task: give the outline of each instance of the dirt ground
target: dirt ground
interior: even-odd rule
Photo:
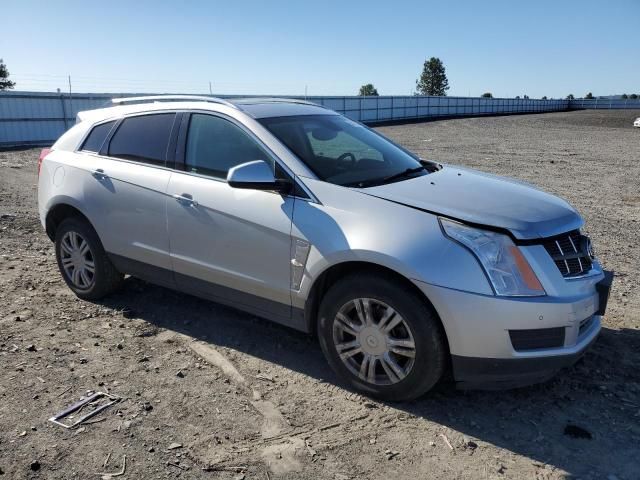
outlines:
[[[40,227],[36,211],[36,166],[38,149],[0,153],[0,470],[4,478],[100,478],[101,473],[123,473],[118,479],[167,478],[239,479],[373,479],[528,478],[635,479],[640,477],[640,284],[640,130],[630,127],[638,111],[584,111],[520,116],[460,119],[379,128],[386,134],[424,157],[523,179],[568,199],[583,215],[603,265],[617,272],[601,338],[579,364],[545,384],[507,392],[461,392],[444,383],[419,401],[387,405],[348,391],[327,367],[315,339],[234,310],[129,278],[122,291],[100,303],[81,302],[66,288],[57,270],[52,246]],[[108,391],[124,399],[95,417],[94,423],[68,431],[46,420],[90,391]]]

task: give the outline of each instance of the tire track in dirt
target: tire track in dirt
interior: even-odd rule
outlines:
[[[292,430],[287,421],[278,408],[274,403],[263,399],[260,391],[250,385],[245,378],[231,362],[228,358],[212,346],[200,341],[195,341],[189,336],[172,332],[164,332],[159,335],[161,340],[171,339],[181,341],[187,345],[196,355],[209,364],[218,368],[237,387],[244,391],[251,399],[250,403],[262,417],[261,434],[263,440],[278,439],[278,443],[270,444],[263,447],[260,456],[269,469],[275,474],[282,474],[299,471],[303,468],[299,458],[299,453],[305,449],[306,445],[302,439],[287,435]]]

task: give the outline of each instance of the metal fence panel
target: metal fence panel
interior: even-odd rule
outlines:
[[[479,115],[560,111],[575,109],[640,109],[640,100],[628,99],[600,99],[552,100],[501,98],[406,96],[361,97],[357,96],[314,96],[307,99],[343,114],[352,119],[371,123],[389,121]],[[106,106],[111,98],[144,94],[78,94],[35,92],[11,92],[0,92],[0,146],[39,145],[50,144],[75,123],[77,112]],[[300,99],[305,97],[289,97]]]
[[[569,101],[569,109],[640,109],[640,99],[623,99],[619,98],[613,99],[598,98],[594,99],[577,99]]]

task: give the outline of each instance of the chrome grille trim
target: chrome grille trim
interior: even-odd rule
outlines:
[[[592,270],[592,261],[587,248],[588,243],[583,236],[577,229],[542,241],[542,244],[556,265],[563,277],[568,278],[583,276]]]
[[[578,253],[578,250],[577,250],[573,241],[570,235],[568,237],[571,244],[573,248],[575,253]]]

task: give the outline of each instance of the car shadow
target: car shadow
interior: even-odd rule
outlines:
[[[445,426],[459,433],[451,432],[455,449],[470,454],[484,442],[529,458],[533,468],[555,468],[568,473],[571,478],[603,478],[614,472],[620,479],[637,477],[638,443],[640,439],[640,378],[637,368],[640,345],[640,331],[628,329],[616,330],[603,328],[602,334],[589,353],[573,367],[562,372],[545,384],[508,391],[458,391],[450,381],[442,383],[422,398],[412,402],[386,403],[389,407]],[[330,370],[315,339],[308,335],[215,303],[146,283],[134,278],[128,278],[123,289],[99,303],[112,308],[127,310],[129,315],[146,321],[153,326],[177,332],[218,347],[227,347],[282,366],[310,377],[348,389]]]

